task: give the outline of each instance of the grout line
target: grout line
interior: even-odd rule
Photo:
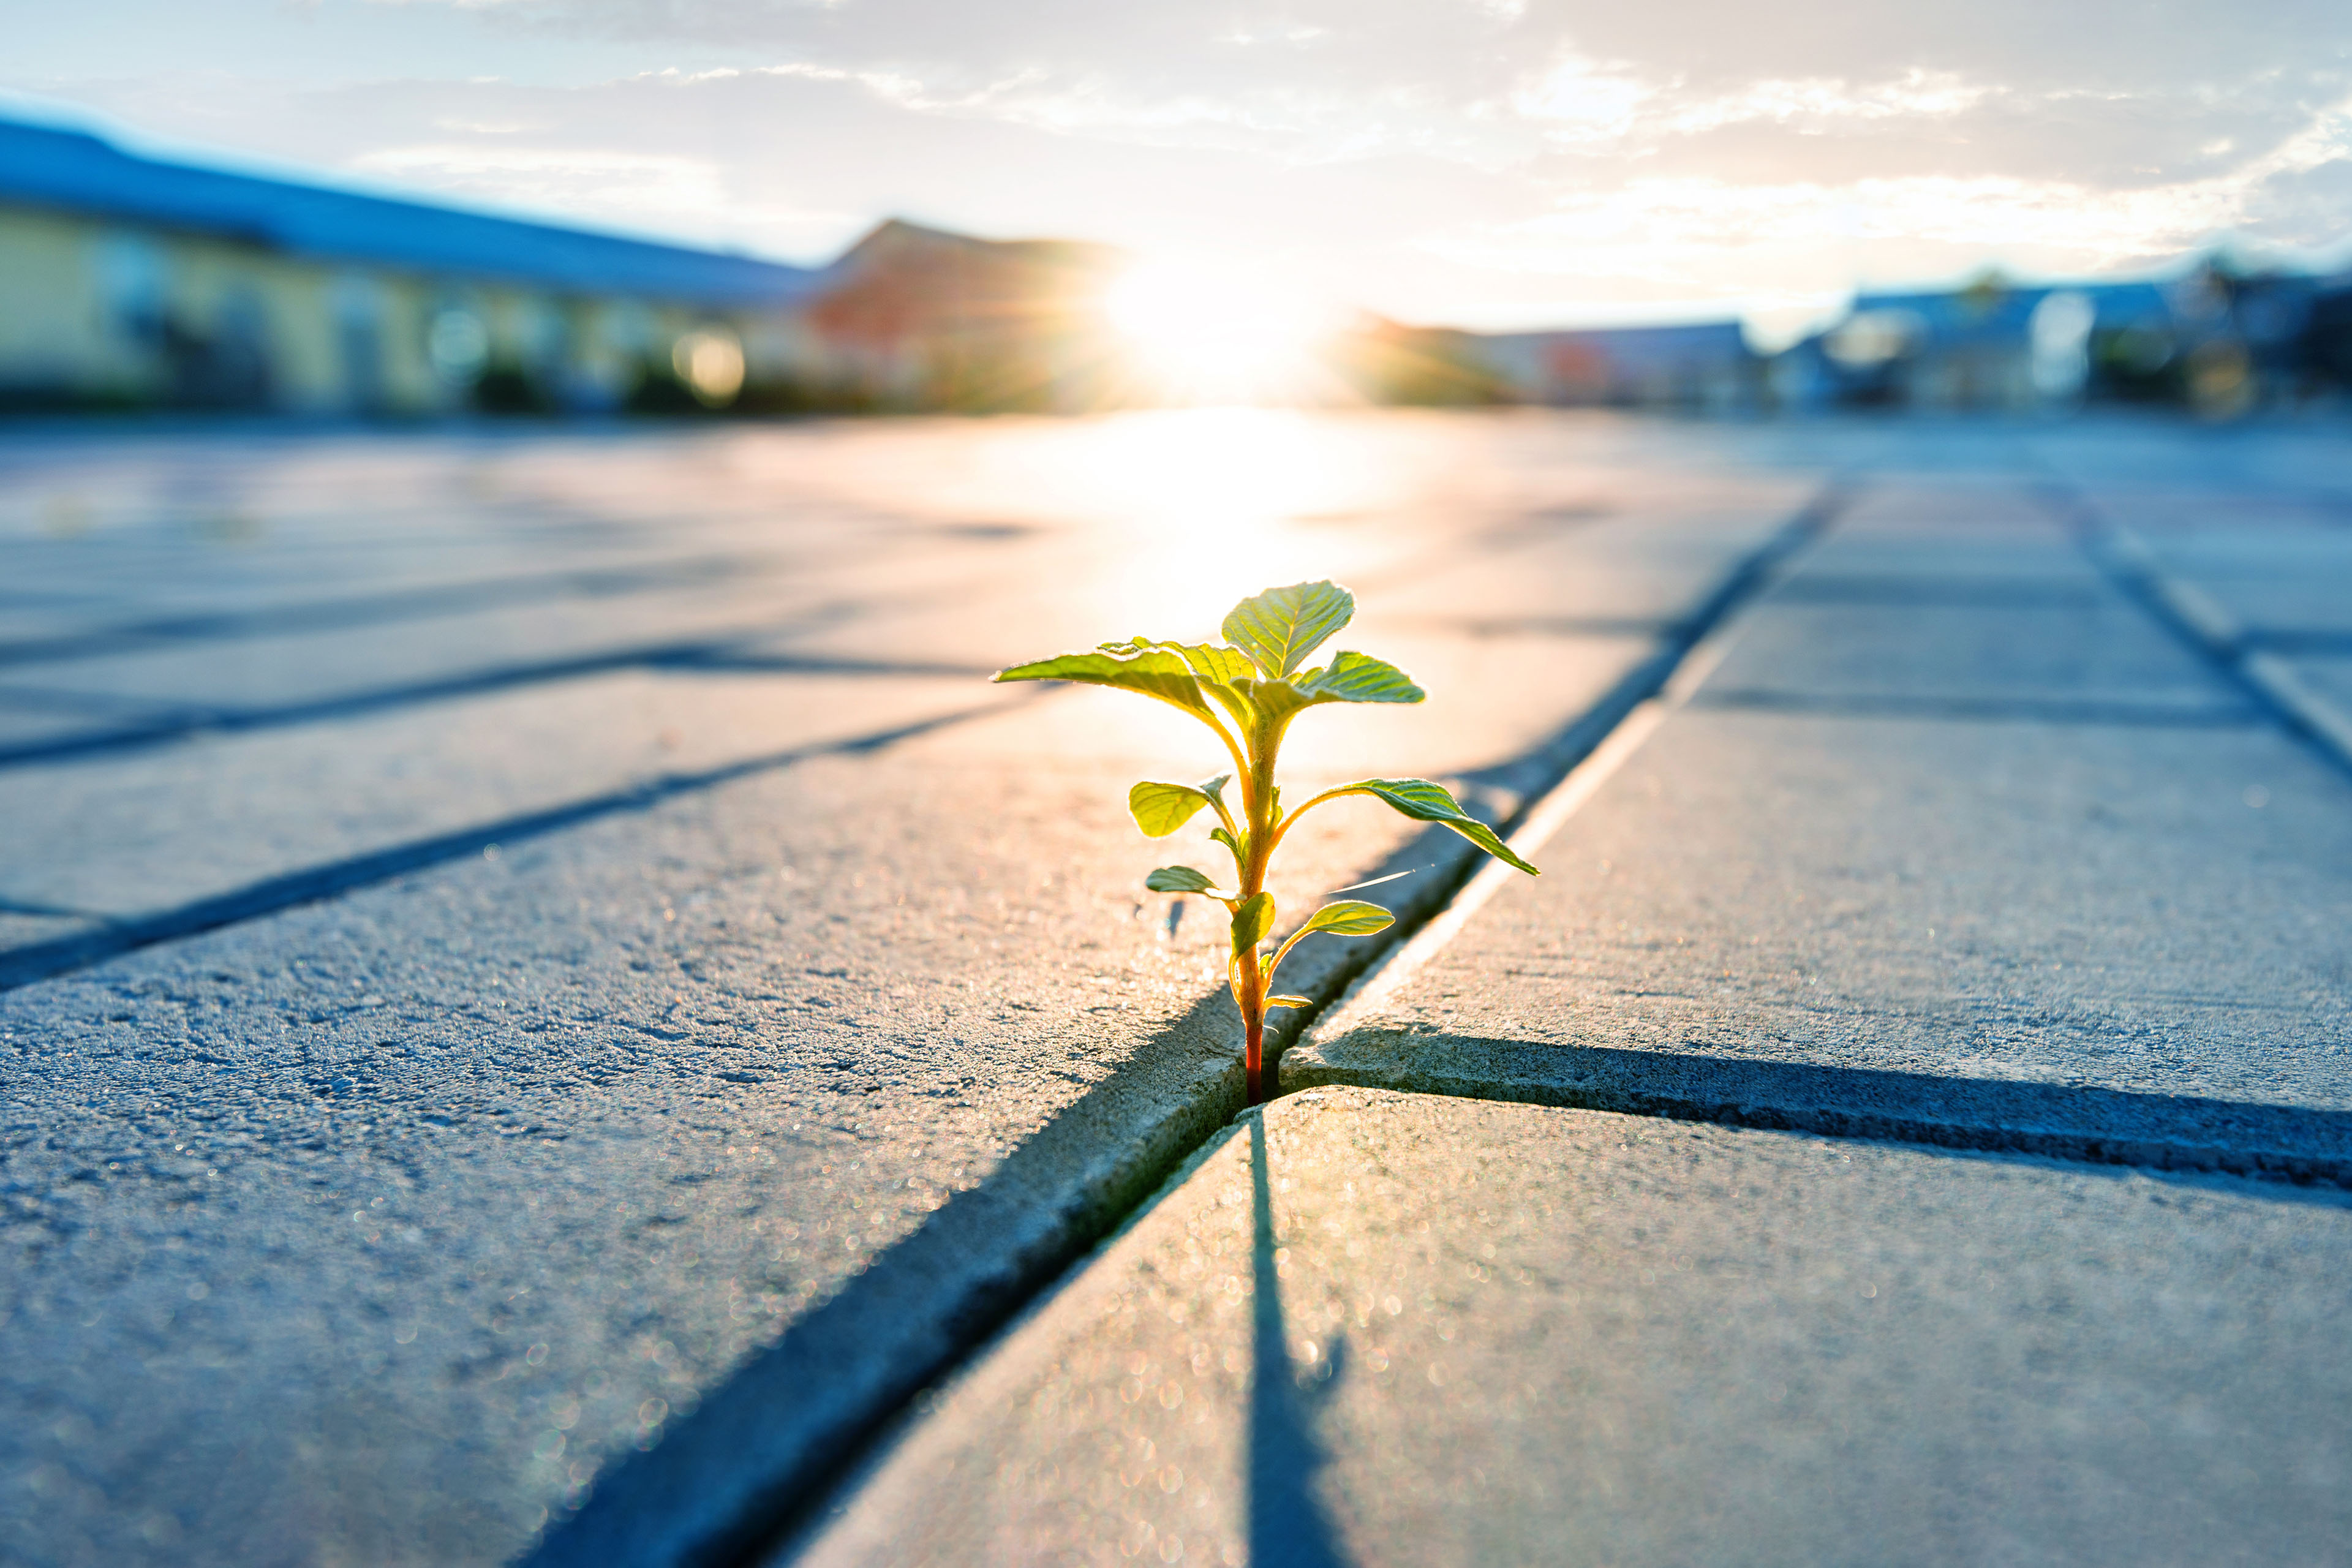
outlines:
[[[2168,571],[2145,538],[2127,525],[2108,518],[2079,492],[2053,485],[2045,497],[2076,531],[2079,544],[2103,574],[2230,675],[2294,731],[2307,739],[2339,768],[2352,772],[2352,715],[2310,686],[2290,664],[2274,653],[2256,650],[2252,633],[2238,617],[2195,584]]]
[[[669,589],[730,584],[744,575],[773,575],[785,568],[773,558],[737,553],[679,558],[428,584],[340,598],[296,600],[229,610],[190,612],[0,642],[0,666],[69,661],[116,655],[190,641],[239,640],[452,616],[517,605],[611,598]]]
[[[395,878],[626,812],[648,809],[673,798],[825,756],[867,754],[933,731],[1003,711],[1013,702],[1036,700],[1023,694],[896,726],[892,729],[730,762],[694,773],[663,774],[632,786],[290,872],[150,915],[116,921],[95,930],[0,951],[0,994],[137,951],[352,893]]]
[[[2314,738],[2332,749],[2339,762],[2352,768],[2352,716],[2346,715],[2338,706],[2313,689],[2294,668],[2273,653],[2258,652],[2246,655],[2242,663],[2243,675],[2303,726]]]

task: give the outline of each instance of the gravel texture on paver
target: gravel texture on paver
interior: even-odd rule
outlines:
[[[2179,1176],[1557,1109],[1329,1088],[1285,1098],[1228,1131],[1119,1237],[950,1384],[774,1563],[814,1565],[1149,1562],[1216,1564],[1874,1563],[2326,1564],[2352,1530],[2352,1366],[2337,1351],[2352,1321],[2340,1283],[2352,1254],[2352,1196],[2231,1177]]]

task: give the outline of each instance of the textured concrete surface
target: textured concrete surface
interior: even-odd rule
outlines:
[[[2217,484],[2215,452],[2202,463],[2151,454],[2131,462],[2094,444],[2059,455],[2053,467],[2064,475],[2063,499],[2101,543],[2106,556],[2217,662],[2239,670],[2246,686],[2313,735],[2352,770],[2352,707],[2337,663],[2352,647],[2352,494],[2343,484],[2343,468],[2300,445],[2255,442],[2225,456],[2244,478],[2237,484]]]
[[[1216,931],[1137,889],[1149,867],[1202,853],[1198,835],[1154,845],[1125,820],[1129,780],[1209,772],[1212,750],[1144,705],[1084,690],[1026,697],[934,673],[1141,628],[1202,633],[1239,591],[1170,520],[1209,521],[1238,489],[1281,499],[1246,520],[1254,553],[1339,574],[1502,551],[1606,479],[1621,532],[1683,517],[1702,480],[1723,531],[1767,540],[1819,466],[1806,457],[1551,421],[1279,419],[1260,450],[1234,422],[919,423],[646,439],[129,445],[86,476],[68,451],[5,453],[7,535],[51,592],[121,585],[77,647],[18,650],[11,682],[88,693],[93,735],[138,710],[151,687],[91,672],[135,658],[228,706],[323,690],[325,702],[205,737],[123,727],[110,742],[0,769],[32,831],[6,846],[17,953],[76,914],[99,936],[190,910],[214,930],[149,930],[139,951],[0,994],[7,1365],[0,1376],[0,1533],[35,1563],[489,1563],[586,1507],[541,1547],[548,1562],[665,1561],[761,1512],[1065,1258],[1230,1113],[1239,1089]],[[1440,772],[1497,813],[1532,788],[1547,749],[1659,645],[1622,628],[1450,629],[1383,615],[1368,587],[1362,641],[1424,675],[1437,700],[1395,725],[1301,721],[1297,773]],[[664,605],[387,611],[329,657],[334,626],[284,627],[365,582],[459,585],[581,558],[761,550],[795,561],[723,666],[630,663]],[[1332,810],[1293,837],[1276,891],[1302,913],[1313,891],[1403,870],[1368,896],[1426,907],[1463,848],[1388,816]],[[593,629],[604,616],[621,647],[611,668],[544,671],[477,690],[400,686],[418,670],[511,672],[547,626]],[[1170,474],[1240,440],[1257,466],[1171,510]],[[1698,603],[1738,552],[1662,547],[1658,575]],[[137,634],[173,644],[125,648],[124,624],[212,604],[257,617]],[[1351,949],[1318,939],[1285,982],[1336,989]],[[1030,612],[1046,581],[1071,635]],[[212,511],[173,511],[202,479]]]
[[[969,679],[686,674],[632,670],[583,678],[544,689],[509,691],[301,726],[196,737],[182,745],[0,769],[0,812],[24,837],[0,870],[0,900],[74,910],[99,921],[144,914],[230,890],[251,881],[657,780],[753,758],[831,745],[988,706],[992,694]]]
[[[2208,1163],[2352,1179],[2352,1023],[2340,934],[2352,916],[2352,786],[2287,738],[2254,730],[1831,718],[1689,710],[1670,720],[1540,852],[1541,882],[1506,888],[1401,988],[1335,1016],[1284,1061],[1285,1082],[1347,1081],[2025,1146],[2090,1155]]]
[[[1128,1230],[925,1410],[776,1563],[1087,1563],[1377,1564],[1646,1563],[2332,1563],[2352,1527],[2352,1370],[2338,1350],[2352,1320],[2340,1283],[2352,1254],[2352,1197],[2224,1177],[2184,1177],[1564,1110],[1327,1088],[1287,1098],[1228,1133]]]
[[[1983,494],[1903,523],[1867,500],[1736,627],[1721,659],[1692,696],[1538,854],[1543,881],[1507,887],[1422,968],[1329,1018],[1284,1065],[1286,1083],[1354,1082],[2352,1181],[2352,1011],[2340,933],[2352,911],[2352,781],[2263,713],[2211,664],[2092,571],[2051,515]]]

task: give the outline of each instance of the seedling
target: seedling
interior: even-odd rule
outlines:
[[[1318,805],[1352,795],[1371,796],[1414,820],[1441,823],[1521,872],[1538,874],[1436,783],[1418,778],[1362,780],[1327,789],[1284,815],[1276,773],[1277,753],[1292,720],[1309,708],[1335,702],[1418,703],[1426,694],[1395,666],[1358,652],[1339,651],[1325,667],[1300,670],[1305,659],[1351,620],[1355,603],[1348,591],[1327,580],[1270,589],[1236,605],[1221,625],[1225,642],[1191,645],[1137,637],[1001,670],[995,680],[1066,680],[1133,691],[1180,708],[1215,732],[1234,769],[1197,785],[1145,781],[1132,786],[1128,804],[1139,828],[1153,838],[1171,835],[1205,808],[1221,823],[1210,836],[1232,856],[1235,874],[1231,889],[1191,866],[1160,867],[1144,880],[1151,891],[1201,895],[1229,910],[1231,931],[1229,982],[1244,1023],[1247,1093],[1251,1105],[1265,1100],[1265,1024],[1269,1008],[1307,1006],[1306,997],[1271,993],[1275,973],[1294,946],[1314,932],[1359,937],[1387,930],[1395,917],[1377,904],[1348,899],[1322,906],[1269,955],[1264,951],[1277,922],[1277,905],[1265,887],[1275,852],[1299,818]],[[1238,816],[1225,799],[1225,787],[1238,780]]]

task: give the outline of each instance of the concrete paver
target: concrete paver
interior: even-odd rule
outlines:
[[[24,836],[0,870],[0,900],[67,906],[105,919],[149,914],[286,873],[677,775],[795,750],[820,747],[986,707],[994,694],[971,679],[624,672],[286,730],[213,736],[119,758],[101,755],[0,771],[0,813]]]
[[[1551,1563],[2316,1564],[2335,1560],[2352,1521],[2352,1373],[2336,1349],[2348,1324],[2339,1278],[2352,1253],[2352,1197],[2234,1178],[2189,1178],[1556,1109],[1325,1088],[1285,1099],[1231,1131],[1095,1259],[950,1386],[776,1563],[1108,1563],[1413,1564]]]
[[[1786,1120],[1794,1124],[2352,1178],[2352,1026],[2338,935],[2352,914],[2352,787],[2288,738],[2263,731],[1843,718],[1685,710],[1667,722],[1538,854],[1542,881],[1507,887],[1403,984],[1340,1012],[1284,1061],[1286,1083],[1344,1081],[1634,1109]]]
[[[2022,605],[1999,596],[1902,606],[1809,592],[1843,530],[1745,617],[1706,680],[1539,853],[1543,881],[1507,886],[1423,966],[1343,1010],[1285,1060],[1285,1083],[1353,1082],[2352,1180],[2352,1020],[2336,932],[2352,911],[2352,784],[2258,713],[2226,681],[2099,584]],[[1933,547],[1910,583],[1981,582],[2048,543],[2053,524],[2022,520],[2011,539],[1921,524]],[[1880,539],[1878,581],[1900,586],[1898,549]]]

